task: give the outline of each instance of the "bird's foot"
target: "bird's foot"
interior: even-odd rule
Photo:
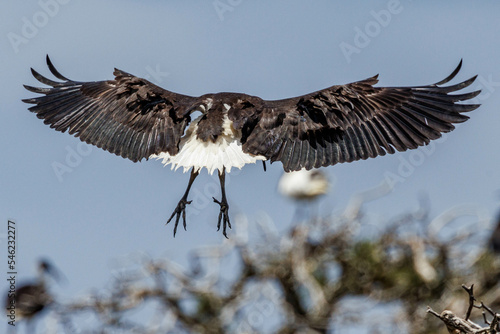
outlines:
[[[231,225],[230,223],[228,211],[229,207],[227,201],[224,197],[221,201],[219,201],[213,197],[214,202],[220,205],[220,211],[218,219],[217,230],[218,232],[220,229],[221,223],[222,221],[223,231],[223,235],[227,238],[226,228],[229,227],[231,230]]]
[[[185,208],[186,210],[186,205],[191,204],[192,201],[188,201],[184,198],[182,198],[179,202],[176,208],[168,220],[166,224],[170,223],[170,222],[175,215],[176,217],[174,228],[174,233],[173,231],[174,237],[175,237],[177,230],[178,225],[181,215],[182,215],[184,229],[186,230],[186,215]]]

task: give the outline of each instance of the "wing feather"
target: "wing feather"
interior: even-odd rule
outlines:
[[[475,76],[457,84],[443,86],[452,80],[461,69],[462,61],[448,77],[439,82],[425,86],[399,87],[373,87],[378,81],[376,76],[360,81],[344,85],[339,85],[298,97],[273,101],[262,101],[262,106],[251,119],[238,120],[240,127],[248,130],[242,141],[244,152],[255,155],[262,155],[272,161],[282,161],[285,171],[308,169],[375,157],[416,148],[427,144],[455,128],[453,124],[466,121],[469,117],[462,113],[473,111],[480,105],[456,102],[469,101],[477,96],[481,91],[452,94],[469,86],[475,81]]]
[[[200,99],[165,90],[145,80],[115,69],[115,80],[88,82],[79,82],[68,79],[57,70],[47,55],[46,61],[50,71],[60,82],[49,79],[32,69],[33,76],[41,83],[50,86],[42,88],[24,85],[25,89],[43,96],[22,100],[35,106],[28,108],[52,128],[62,132],[66,131],[86,142],[97,146],[117,155],[127,158],[135,162],[161,152],[177,153],[180,139],[190,121],[190,114]]]

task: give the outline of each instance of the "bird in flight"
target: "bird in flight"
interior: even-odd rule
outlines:
[[[301,96],[278,100],[264,100],[258,97],[240,93],[213,93],[195,97],[175,93],[161,88],[146,80],[117,69],[112,80],[87,82],[73,81],[60,74],[47,55],[46,59],[49,70],[59,81],[48,79],[31,68],[33,76],[48,87],[43,88],[24,85],[26,89],[42,96],[22,100],[35,106],[28,108],[54,130],[70,133],[83,141],[135,162],[151,158],[162,159],[163,164],[191,172],[187,188],[166,224],[175,217],[174,237],[181,217],[186,230],[186,206],[192,202],[187,199],[191,186],[203,167],[211,174],[217,170],[221,187],[221,200],[214,199],[220,206],[217,230],[222,226],[223,235],[227,238],[227,227],[231,228],[225,186],[225,174],[233,168],[241,168],[246,164],[260,161],[281,162],[285,172],[316,168],[375,157],[418,148],[454,129],[453,123],[464,122],[469,118],[462,113],[476,109],[479,104],[461,104],[456,102],[469,100],[478,95],[480,91],[450,95],[470,85],[476,77],[457,84],[445,86],[460,71],[462,60],[452,73],[442,81],[430,85],[407,87],[375,87],[377,76],[344,85],[337,85]],[[192,121],[191,116],[196,111],[202,113]]]

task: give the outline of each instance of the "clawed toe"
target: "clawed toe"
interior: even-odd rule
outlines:
[[[176,216],[176,219],[174,227],[174,233],[173,231],[174,237],[175,237],[177,230],[178,224],[181,216],[182,214],[183,222],[183,226],[186,231],[186,205],[191,204],[192,201],[187,201],[187,198],[192,185],[199,173],[199,171],[195,171],[194,168],[191,172],[191,174],[190,179],[186,190],[183,196],[172,214],[168,220],[166,224],[170,223],[174,216]]]
[[[188,201],[184,199],[181,199],[178,204],[176,208],[168,220],[166,224],[170,223],[174,216],[176,216],[176,218],[174,228],[174,233],[173,231],[174,237],[175,237],[177,230],[178,225],[181,215],[182,215],[183,222],[183,226],[185,230],[187,226],[186,221],[186,215],[185,208],[186,210],[186,205],[190,204],[192,201]]]
[[[230,223],[228,210],[229,208],[227,201],[223,199],[222,201],[218,201],[217,199],[213,198],[214,202],[220,205],[220,211],[218,219],[217,230],[218,231],[220,230],[221,222],[222,222],[223,230],[223,234],[228,240],[227,231],[227,227],[232,228]]]

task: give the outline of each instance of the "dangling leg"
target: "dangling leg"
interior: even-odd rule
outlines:
[[[225,167],[224,167],[222,172],[219,171],[219,176],[221,188],[222,197],[220,202],[213,197],[214,202],[219,204],[220,206],[220,211],[218,220],[217,231],[221,230],[220,229],[221,221],[223,222],[223,234],[227,239],[226,229],[227,225],[230,229],[231,227],[228,211],[229,206],[228,205],[225,192]]]
[[[183,226],[186,231],[186,212],[185,214],[186,205],[191,203],[193,201],[187,201],[187,198],[192,184],[199,173],[199,171],[194,172],[194,167],[191,173],[190,178],[187,189],[186,190],[183,196],[179,202],[176,208],[169,219],[166,224],[168,224],[173,218],[176,214],[176,219],[174,227],[174,237],[175,237],[178,225],[181,215],[182,213],[183,222]]]

